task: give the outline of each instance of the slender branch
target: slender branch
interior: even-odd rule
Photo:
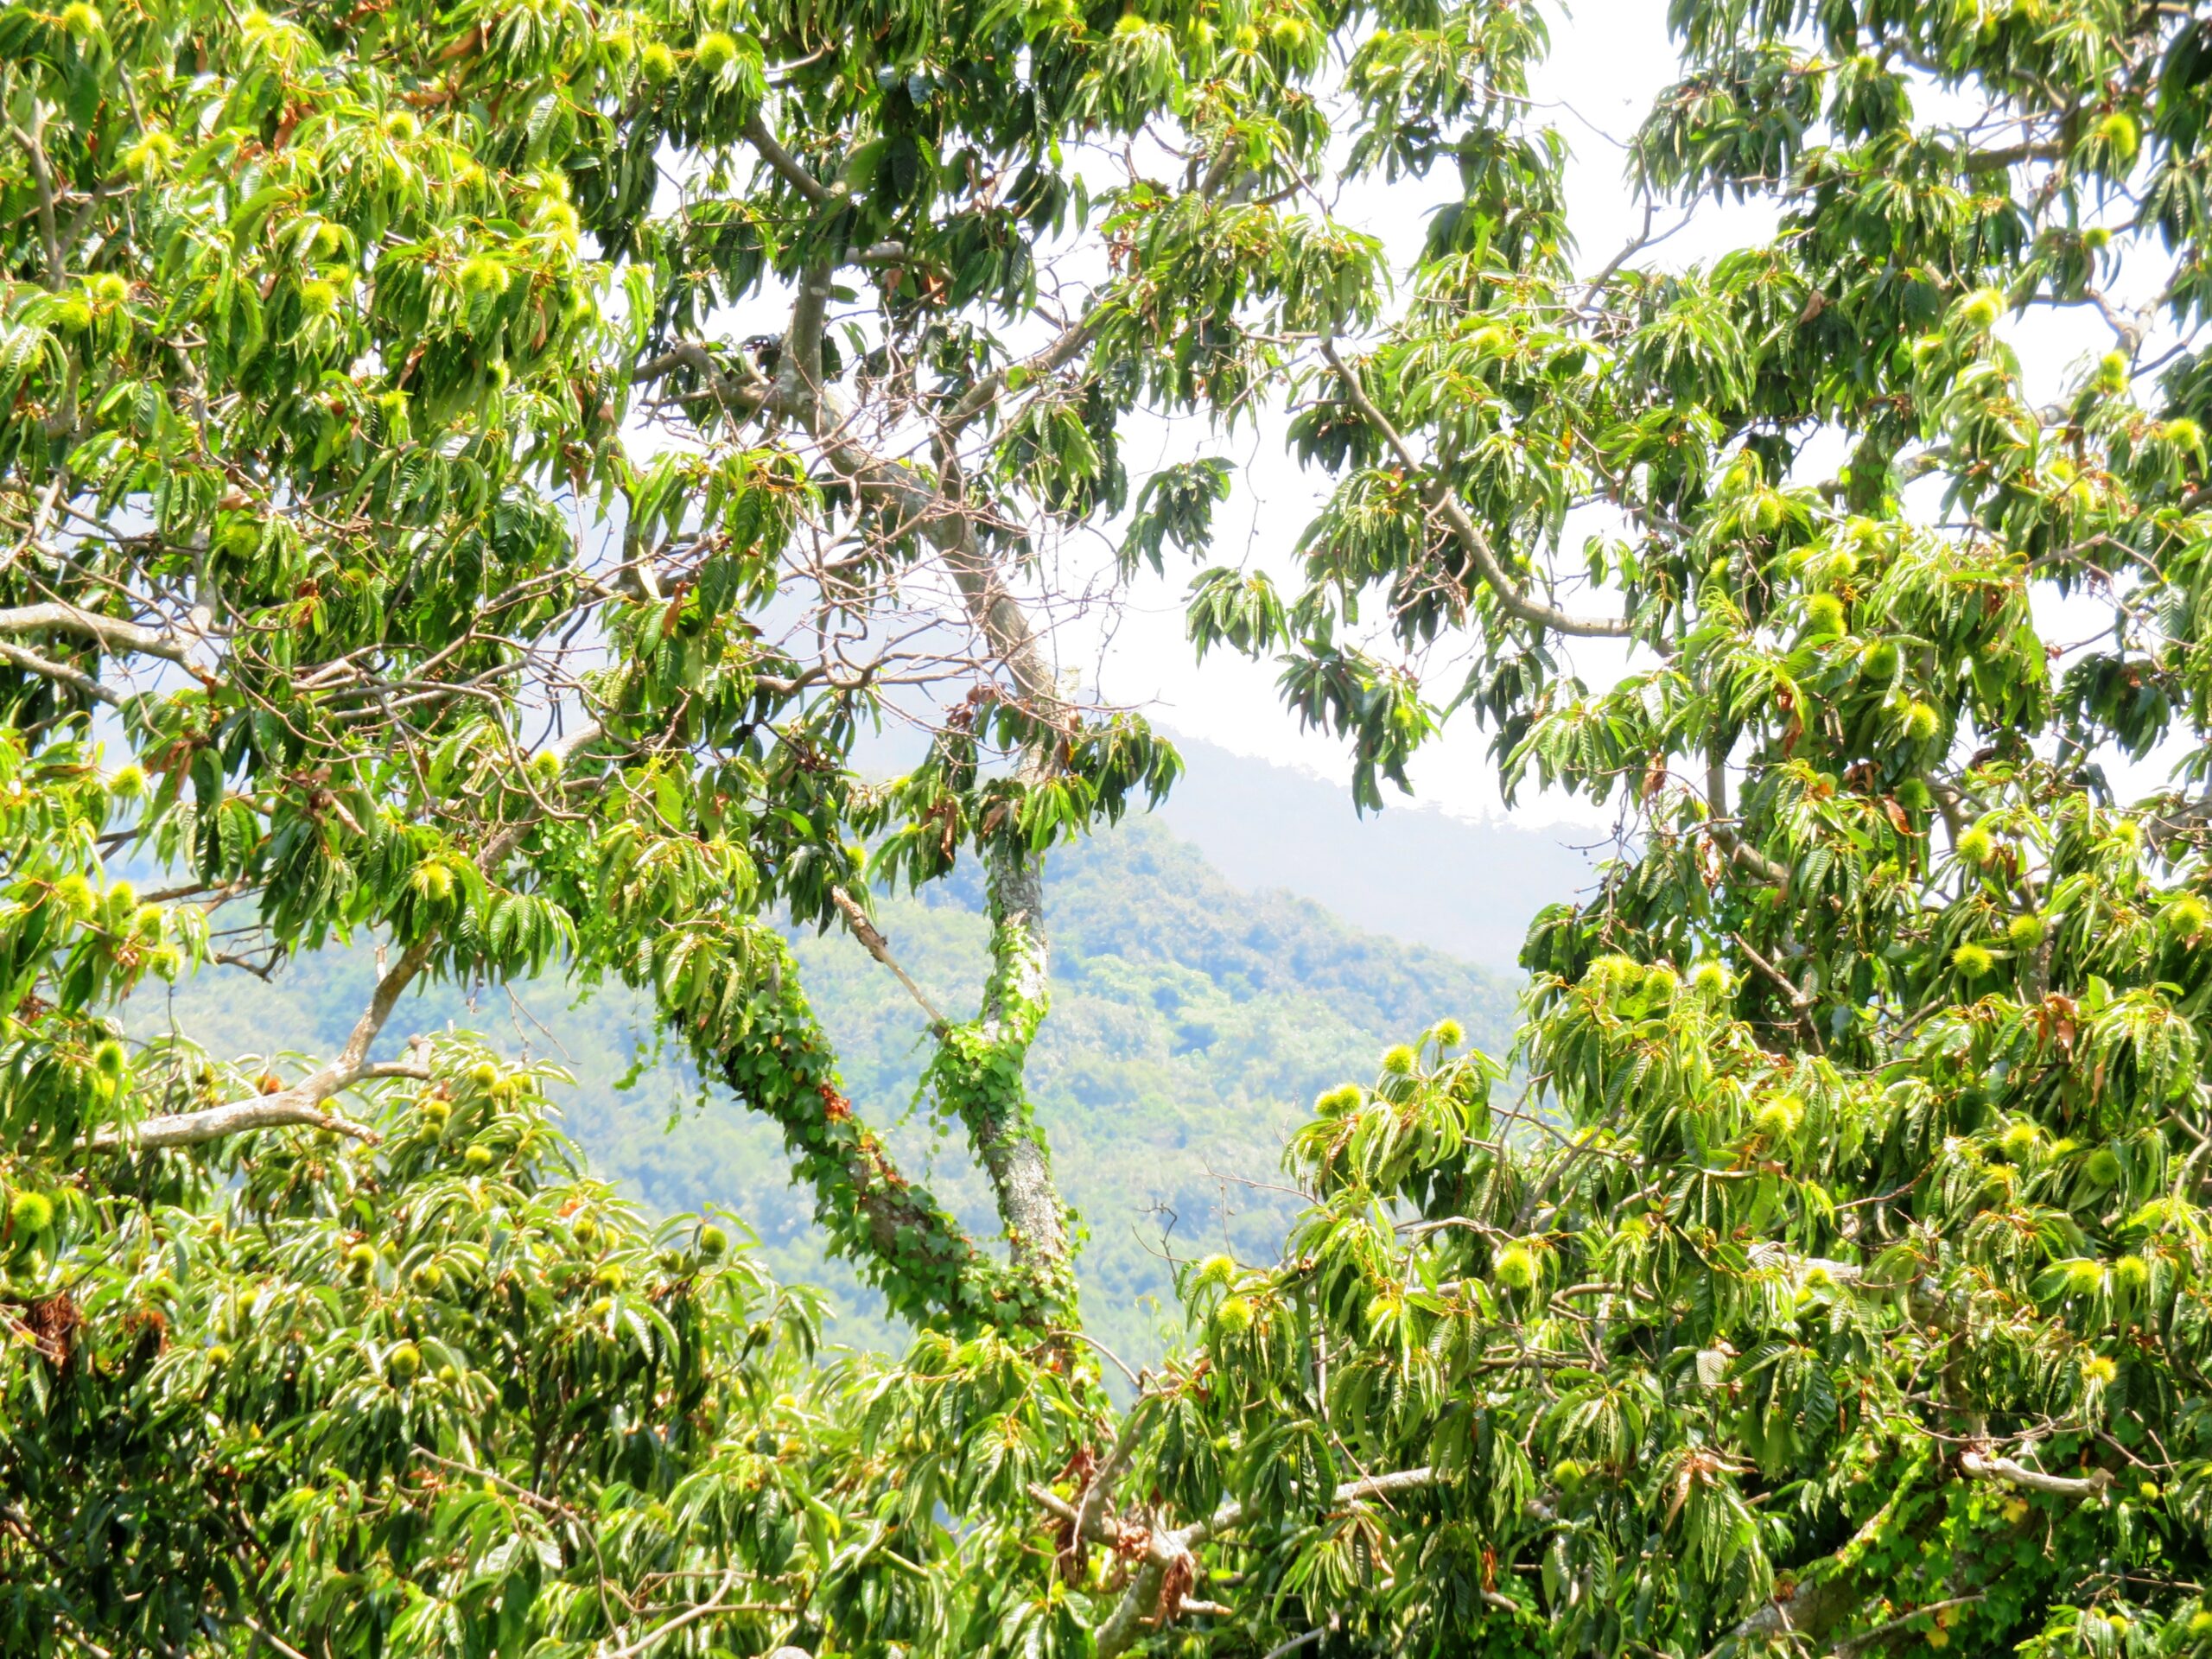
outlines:
[[[940,418],[948,434],[956,434],[982,413],[1005,389],[1015,367],[1019,367],[1028,380],[1054,372],[1073,359],[1092,340],[1111,315],[1111,302],[1098,300],[1051,343],[1018,365],[1011,365],[986,375]]]
[[[1072,1329],[1060,1329],[1050,1333],[1053,1338],[1082,1341],[1113,1363],[1133,1386],[1140,1389],[1143,1387],[1143,1377],[1109,1347],[1088,1332]]]
[[[1392,1496],[1434,1485],[1444,1477],[1433,1466],[1424,1466],[1371,1476],[1340,1484],[1332,1494],[1332,1504],[1341,1506],[1373,1497]],[[1179,1536],[1185,1548],[1241,1524],[1246,1514],[1243,1503],[1233,1500],[1219,1508],[1211,1518],[1185,1529]]]
[[[817,180],[776,137],[758,109],[744,121],[741,132],[771,168],[805,199],[817,207],[828,205],[842,194]]]
[[[1523,620],[1570,637],[1627,638],[1631,631],[1627,621],[1577,617],[1529,594],[1501,565],[1486,536],[1468,515],[1446,480],[1420,462],[1406,440],[1374,403],[1356,374],[1338,353],[1333,340],[1321,340],[1320,352],[1336,373],[1355,410],[1382,438],[1410,476],[1427,480],[1423,487],[1431,506],[1444,519],[1506,612]]]
[[[804,413],[819,402],[823,384],[821,340],[831,277],[839,260],[825,257],[812,260],[801,270],[784,357],[778,377],[777,398],[787,409]],[[847,199],[849,193],[843,186],[830,187],[816,178],[776,137],[762,113],[757,109],[747,118],[741,130],[769,167],[816,209],[827,209]]]
[[[133,1126],[111,1125],[99,1129],[83,1142],[86,1150],[96,1152],[158,1149],[197,1145],[233,1135],[271,1128],[308,1127],[332,1131],[374,1145],[379,1138],[372,1130],[340,1115],[322,1110],[308,1085],[324,1076],[320,1073],[300,1084],[277,1092],[190,1112],[159,1115]],[[341,1087],[360,1079],[341,1078]]]
[[[1577,309],[1588,308],[1602,289],[1631,257],[1649,243],[1657,210],[1656,201],[1646,200],[1641,228],[1631,235],[1624,246],[1586,283],[1577,303]]]
[[[720,1611],[739,1580],[740,1569],[734,1566],[726,1572],[714,1593],[708,1599],[650,1630],[635,1642],[618,1649],[601,1648],[598,1659],[637,1659],[662,1641],[683,1628]]]
[[[770,392],[766,383],[750,372],[750,365],[740,364],[747,372],[742,383],[733,379],[701,342],[679,340],[663,352],[633,368],[632,379],[639,385],[655,384],[677,367],[689,367],[704,381],[711,395],[734,421],[741,423],[757,411]]]
[[[232,1616],[232,1622],[248,1630],[261,1642],[285,1659],[308,1659],[300,1650],[275,1635],[250,1616],[240,1613]]]
[[[1095,1641],[1096,1659],[1116,1659],[1132,1645],[1143,1622],[1158,1603],[1167,1570],[1207,1539],[1239,1524],[1246,1515],[1243,1503],[1233,1501],[1224,1504],[1211,1517],[1179,1530],[1154,1530],[1147,1539],[1145,1556],[1111,1614],[1097,1631]],[[1337,1506],[1435,1485],[1442,1477],[1430,1466],[1363,1478],[1338,1485],[1332,1496]],[[1101,1520],[1101,1529],[1113,1523]]]
[[[1759,952],[1739,931],[1729,936],[1757,969],[1780,988],[1816,1053],[1826,1054],[1825,1043],[1812,1014],[1817,1001],[1800,988],[1780,968]]]
[[[1913,1621],[1944,1609],[1976,1604],[1984,1599],[1985,1592],[1954,1598],[1920,1606],[1905,1614],[1840,1640],[1829,1649],[1832,1654],[1844,1659],[1866,1647],[1910,1625]]]
[[[1774,963],[1759,952],[1738,932],[1732,932],[1729,937],[1756,967],[1781,989],[1790,1007],[1800,1014],[1815,1005],[1813,999],[1807,995]]]
[[[8,131],[26,154],[36,196],[36,213],[46,269],[46,287],[58,292],[63,283],[65,262],[59,237],[55,211],[56,192],[51,167],[43,148],[46,110],[34,92],[32,99],[31,130],[28,132],[10,124]]]
[[[1071,1524],[1078,1524],[1081,1517],[1076,1507],[1039,1483],[1031,1482],[1027,1486],[1027,1493],[1039,1506],[1056,1517]],[[1095,1532],[1089,1535],[1091,1541],[1111,1542],[1114,1535],[1103,1532]]]
[[[469,1478],[491,1482],[512,1493],[527,1506],[556,1519],[581,1522],[587,1518],[573,1509],[493,1471],[443,1457],[419,1446],[413,1448],[415,1456]]]
[[[889,969],[926,1015],[932,1033],[942,1037],[950,1027],[950,1023],[892,954],[887,941],[847,890],[841,886],[832,886],[831,896],[857,941],[880,963]]]
[[[1029,379],[1053,372],[1075,359],[1096,337],[1114,313],[1114,302],[1096,299],[1085,312],[1048,345],[1020,363],[994,372],[978,382],[941,416],[941,423],[947,435],[955,435],[988,409],[1007,386],[1016,367]],[[1233,177],[1240,152],[1236,143],[1225,141],[1198,183],[1196,194],[1205,200],[1217,196]]]
[[[276,1127],[306,1126],[334,1131],[373,1145],[379,1140],[374,1131],[322,1108],[332,1096],[361,1082],[380,1077],[428,1078],[428,1068],[407,1062],[369,1063],[367,1052],[389,1019],[400,995],[429,963],[435,941],[427,937],[411,947],[378,982],[367,1007],[336,1058],[288,1088],[197,1110],[156,1116],[136,1124],[110,1124],[96,1131],[81,1143],[86,1150],[98,1152],[164,1148],[201,1144],[238,1134]]]
[[[495,872],[506,857],[544,816],[545,804],[542,802],[512,821],[492,837],[476,856],[478,868],[488,876]],[[547,751],[562,762],[564,772],[567,761],[580,750],[600,741],[606,734],[601,722],[594,721],[587,722],[563,740],[547,747]]]
[[[19,540],[4,556],[0,556],[0,569],[3,569],[39,543],[46,532],[46,526],[60,499],[67,475],[57,471],[49,481]]]
[[[1708,757],[1707,783],[1707,829],[1714,841],[1732,861],[1754,874],[1787,890],[1789,883],[1789,869],[1744,840],[1728,821],[1726,774],[1722,757]]]

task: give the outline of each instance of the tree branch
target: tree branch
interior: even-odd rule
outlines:
[[[1025,612],[976,535],[976,512],[959,497],[959,475],[947,442],[940,441],[940,477],[934,486],[911,467],[881,458],[842,433],[830,400],[815,396],[791,409],[862,501],[890,509],[897,520],[892,534],[918,534],[943,556],[974,626],[1009,673],[1027,710],[1046,729],[1062,723],[1067,713],[1052,666]],[[1043,1142],[1019,1088],[962,1102],[962,1116],[977,1158],[989,1176],[1015,1263],[1058,1293],[1071,1257],[1065,1216]],[[994,970],[979,1021],[984,1041],[1012,1052],[1025,1047],[1045,996],[1049,960],[1045,929],[1041,859],[1000,842],[986,854],[991,906]],[[1048,737],[1029,743],[1016,773],[1020,782],[1035,783],[1048,774],[1053,763]]]
[[[86,1151],[101,1152],[164,1148],[201,1144],[235,1135],[268,1128],[304,1126],[334,1131],[374,1145],[379,1139],[372,1130],[323,1109],[324,1103],[347,1088],[372,1078],[398,1077],[428,1079],[428,1068],[405,1062],[369,1063],[366,1053],[387,1021],[400,995],[428,963],[435,942],[427,937],[412,946],[377,983],[369,1007],[358,1021],[337,1058],[289,1088],[193,1111],[160,1115],[135,1124],[113,1124],[97,1130],[81,1143]]]
[[[1789,869],[1743,840],[1728,823],[1726,778],[1723,759],[1713,757],[1707,760],[1707,831],[1732,861],[1787,892],[1789,882]]]
[[[632,381],[641,385],[658,382],[678,366],[691,368],[705,383],[709,393],[734,422],[741,423],[759,410],[772,391],[766,382],[749,373],[744,382],[734,381],[701,343],[679,340],[662,353],[633,368]]]
[[[1332,1503],[1339,1506],[1377,1497],[1388,1497],[1437,1484],[1443,1477],[1432,1465],[1371,1476],[1340,1484],[1332,1494]],[[1216,1511],[1211,1517],[1188,1529],[1180,1535],[1186,1546],[1196,1543],[1242,1523],[1245,1515],[1244,1505],[1233,1500]]]
[[[65,264],[56,222],[56,189],[49,162],[43,148],[46,108],[32,93],[31,130],[28,132],[10,124],[7,130],[25,152],[35,193],[37,220],[46,268],[46,287],[58,292],[63,283]]]
[[[1839,1578],[1796,1582],[1788,1596],[1777,1596],[1735,1626],[1713,1650],[1715,1655],[1746,1640],[1775,1636],[1792,1637],[1818,1643],[1864,1599],[1862,1593]]]
[[[1971,1451],[1961,1455],[1960,1466],[1966,1474],[1975,1479],[1996,1480],[2047,1495],[2076,1498],[2091,1498],[2102,1496],[2115,1482],[2112,1473],[2101,1469],[2093,1470],[2087,1477],[2076,1478],[2053,1475],[2029,1468],[2013,1459]]]
[[[1956,1597],[1916,1607],[1909,1612],[1865,1630],[1840,1639],[1829,1649],[1832,1654],[1846,1659],[1874,1643],[1909,1627],[1914,1620],[1945,1609],[1975,1604],[1984,1599],[1984,1592]]]
[[[637,1659],[664,1639],[687,1626],[721,1611],[739,1580],[740,1570],[734,1565],[727,1571],[711,1597],[651,1630],[633,1643],[613,1649],[602,1645],[597,1659]]]
[[[889,969],[927,1016],[931,1033],[942,1037],[950,1024],[891,953],[887,941],[847,890],[841,886],[833,886],[830,895],[856,939],[880,963]]]
[[[1409,475],[1427,480],[1423,487],[1432,508],[1442,517],[1504,609],[1520,620],[1570,637],[1628,638],[1631,631],[1627,621],[1580,618],[1529,594],[1501,565],[1485,535],[1465,511],[1447,481],[1423,465],[1366,391],[1357,376],[1338,354],[1333,340],[1323,338],[1319,349],[1344,386],[1348,399],[1364,421],[1381,435]]]
[[[1960,166],[1966,174],[1974,175],[2005,170],[2024,162],[2059,159],[2064,153],[2063,144],[2056,142],[2023,143],[1999,149],[1968,153],[1961,158]]]
[[[1211,1517],[1179,1530],[1154,1530],[1147,1539],[1145,1556],[1114,1610],[1096,1632],[1096,1659],[1116,1659],[1133,1644],[1144,1620],[1157,1605],[1168,1567],[1189,1555],[1195,1546],[1240,1523],[1244,1517],[1244,1506],[1233,1501],[1220,1507]],[[1427,1488],[1443,1478],[1433,1467],[1423,1467],[1363,1478],[1339,1484],[1331,1497],[1336,1506]],[[1102,1516],[1092,1536],[1096,1541],[1116,1542],[1123,1529]],[[1054,1497],[1047,1506],[1067,1520],[1073,1517],[1072,1507]],[[1032,1486],[1033,1497],[1041,1490]]]
[[[26,671],[63,684],[110,707],[119,707],[122,700],[118,695],[92,677],[67,664],[57,663],[25,648],[0,640],[0,659]]]
[[[62,602],[45,602],[0,610],[0,634],[16,635],[41,632],[60,632],[94,640],[111,652],[149,655],[181,664],[188,661],[184,645],[164,632],[123,620],[107,617]]]
[[[1054,372],[1073,359],[1094,339],[1110,315],[1111,302],[1098,300],[1049,345],[1020,363],[996,370],[978,381],[940,419],[947,434],[956,434],[982,414],[1003,391],[1014,368],[1019,367],[1029,379]]]
[[[817,207],[828,205],[842,194],[817,180],[776,137],[758,109],[743,122],[741,133],[774,171],[806,200]]]
[[[1599,294],[1627,262],[1650,242],[1657,209],[1656,201],[1646,200],[1641,228],[1630,236],[1624,246],[1586,283],[1577,302],[1577,309],[1588,308]]]

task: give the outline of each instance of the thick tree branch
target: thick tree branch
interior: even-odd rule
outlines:
[[[801,273],[778,380],[778,400],[786,407],[819,405],[823,387],[823,338],[834,266],[829,260],[809,264]]]
[[[1518,619],[1565,635],[1588,638],[1627,638],[1631,631],[1627,621],[1577,617],[1534,596],[1514,580],[1499,562],[1486,536],[1468,515],[1446,481],[1421,462],[1406,441],[1368,394],[1355,372],[1343,360],[1332,340],[1324,338],[1319,349],[1344,388],[1346,397],[1361,416],[1383,439],[1410,477],[1425,480],[1423,493],[1461,544],[1503,609]]]
[[[1007,670],[1028,713],[1049,733],[1067,712],[1044,646],[976,533],[976,512],[958,493],[958,474],[945,447],[942,478],[934,486],[912,467],[885,460],[843,434],[830,399],[810,395],[791,408],[862,501],[892,512],[895,534],[916,533],[938,550],[953,576],[971,623]],[[1052,1286],[1064,1280],[1071,1255],[1065,1212],[1043,1142],[1018,1091],[961,1102],[969,1139],[989,1178],[1016,1264]],[[994,973],[982,1007],[981,1033],[986,1044],[1024,1046],[1045,995],[1049,969],[1040,859],[1012,843],[1000,842],[986,855],[993,924]],[[1048,776],[1053,760],[1046,735],[1028,746],[1016,774],[1026,784]]]
[[[1764,1637],[1786,1637],[1819,1643],[1866,1599],[1861,1592],[1840,1577],[1797,1582],[1787,1595],[1774,1598],[1734,1627],[1713,1651],[1724,1652],[1744,1642]]]
[[[1965,154],[1960,160],[1961,169],[1970,175],[2002,171],[2025,162],[2060,159],[2064,154],[2064,145],[2055,142],[2027,143],[2000,149]]]
[[[981,1093],[962,1103],[970,1141],[991,1181],[1014,1261],[1050,1283],[1065,1276],[1071,1258],[1065,1211],[1052,1171],[1047,1150],[1019,1082],[1012,1090]],[[1049,958],[1043,924],[1042,859],[1026,851],[994,848],[986,857],[993,922],[994,971],[981,1008],[981,1035],[990,1047],[1024,1058],[1047,992]]]

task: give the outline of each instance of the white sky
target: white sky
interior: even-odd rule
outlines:
[[[1116,619],[1112,633],[1081,647],[1072,633],[1061,636],[1064,660],[1111,701],[1140,706],[1166,728],[1243,753],[1348,781],[1351,769],[1344,743],[1319,731],[1303,731],[1275,693],[1275,665],[1217,652],[1198,666],[1184,636],[1183,595],[1192,571],[1171,561],[1165,580],[1146,575]],[[1659,0],[1583,0],[1570,16],[1554,16],[1552,51],[1533,89],[1541,115],[1557,126],[1572,148],[1567,199],[1579,268],[1594,270],[1624,245],[1643,220],[1625,181],[1624,144],[1659,91],[1675,77],[1677,60]],[[1298,589],[1291,550],[1325,492],[1323,474],[1306,473],[1282,452],[1281,414],[1224,448],[1211,443],[1198,424],[1158,428],[1159,461],[1221,452],[1239,464],[1236,493],[1217,516],[1217,539],[1208,562],[1264,568],[1288,594]],[[1421,752],[1411,769],[1416,800],[1468,817],[1508,817],[1524,824],[1605,823],[1605,813],[1567,797],[1526,798],[1509,814],[1499,797],[1487,733],[1462,715]],[[2031,397],[2049,398],[2085,359],[2111,348],[2110,334],[2087,309],[2000,325],[2021,354]],[[1681,267],[1753,242],[1771,231],[1773,214],[1758,203],[1700,207],[1694,221],[1645,257]],[[1429,210],[1449,186],[1417,181],[1339,205],[1343,216],[1408,255],[1418,246]],[[2037,609],[2052,638],[2071,644],[2109,624],[2106,608],[2080,595],[2063,608],[2039,595]],[[1559,652],[1586,681],[1603,685],[1622,671],[1629,658],[1619,645],[1560,641]],[[2114,783],[2154,787],[2166,774],[2162,762]],[[1446,670],[1431,677],[1432,695],[1447,696],[1457,677]],[[1569,524],[1566,549],[1606,524]],[[1140,476],[1154,458],[1131,444],[1132,472]]]

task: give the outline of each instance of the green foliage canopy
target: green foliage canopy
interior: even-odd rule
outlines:
[[[1515,3],[880,12],[0,10],[12,1422],[62,1402],[53,1438],[9,1440],[15,1627],[48,1644],[61,1618],[153,1650],[636,1652],[641,1644],[1047,1653],[1288,1643],[1691,1655],[1776,1641],[2171,1652],[2202,1642],[2211,1491],[2204,1326],[2204,803],[2177,792],[2123,804],[2113,762],[2167,752],[2200,784],[2205,707],[2207,23],[2187,8],[1679,0],[1683,74],[1635,149],[1655,198],[1764,197],[1780,233],[1705,267],[1669,270],[1635,247],[1587,276],[1571,263],[1561,144],[1527,103],[1541,16]],[[1315,1202],[1287,1256],[1193,1265],[1204,1346],[1106,1410],[1071,1321],[1068,1221],[1029,1120],[1022,1066],[1045,1007],[1045,849],[1172,779],[1174,762],[1137,721],[1085,713],[1060,684],[1026,598],[1063,531],[1129,509],[1127,560],[1203,545],[1224,474],[1192,457],[1133,487],[1118,441],[1141,409],[1226,423],[1301,375],[1294,442],[1336,486],[1286,598],[1264,572],[1199,579],[1199,645],[1278,655],[1287,699],[1353,743],[1363,799],[1447,714],[1489,721],[1508,781],[1624,804],[1641,831],[1594,901],[1531,936],[1525,1098],[1443,1025],[1384,1056],[1379,1076],[1326,1096],[1292,1150]],[[782,1128],[830,1236],[927,1328],[903,1365],[810,1379],[783,1406],[778,1302],[685,1254],[581,1285],[558,1178],[429,1151],[502,1084],[529,1143],[528,1086],[455,1046],[377,1057],[398,995],[418,976],[525,972],[561,958],[652,988],[671,1027]],[[368,1489],[372,1571],[301,1509],[207,1481],[298,1377],[224,1379],[149,1488],[146,1448],[69,1424],[161,1424],[207,1373],[239,1276],[303,1278],[342,1221],[365,1282],[296,1323],[350,1466],[444,1457],[474,1368],[597,1366],[584,1415],[634,1400],[659,1467],[619,1460],[621,1437],[551,1466],[491,1428],[486,1474],[589,1514],[531,1568]],[[990,873],[994,969],[972,1022],[931,1011],[932,1069],[994,1185],[1002,1257],[901,1174],[844,1092],[788,954],[763,912],[869,940],[865,879],[929,880],[979,852]],[[116,1041],[113,1001],[215,950],[277,957],[355,930],[388,939],[392,961],[353,1042],[304,1079],[231,1076],[188,1046]],[[568,1262],[577,1321],[385,1285],[382,1241],[503,1261],[472,1229],[481,1200],[549,1263]],[[1433,179],[1442,200],[1389,304],[1382,249],[1330,215],[1328,185]],[[882,791],[842,761],[895,687],[956,696],[928,761]],[[2108,321],[2113,348],[2037,406],[2006,317],[2079,307]],[[1568,672],[1564,642],[1617,639],[1631,670],[1593,690]],[[124,845],[189,873],[148,899],[105,872]],[[2050,637],[2049,595],[2100,607],[2088,644]],[[695,1470],[733,1512],[677,1529]],[[721,1574],[685,1611],[642,1573]],[[109,1494],[158,1503],[161,1524],[107,1529]],[[1089,257],[1084,295],[1063,309],[1046,262]],[[765,1494],[811,1495],[820,1524],[785,1530]],[[133,752],[111,771],[87,737],[98,708]],[[1433,696],[1422,670],[1462,643],[1474,668]],[[208,1575],[166,1596],[172,1535]],[[57,1357],[55,1327],[96,1308],[106,1322]],[[397,1612],[357,1623],[350,1597],[372,1580]],[[1569,514],[1601,507],[1570,578]],[[774,331],[737,343],[733,319],[772,305]]]
[[[4,1556],[11,1646],[154,1652],[753,1650],[790,1635],[880,1646],[987,1629],[1017,1644],[1036,1624],[1020,1482],[1097,1425],[1105,1403],[1072,1333],[1071,1228],[1030,1115],[1023,1066],[1046,1002],[1041,855],[1173,780],[1178,763],[1139,721],[1078,705],[1027,602],[1059,537],[1131,497],[1120,428],[1139,407],[1232,413],[1281,358],[1240,315],[1302,328],[1373,289],[1376,249],[1246,183],[1319,161],[1319,22],[1122,17],[1117,7],[834,12],[728,5],[246,8],[157,3],[0,7],[0,1196],[5,1196]],[[489,982],[558,968],[642,988],[700,1064],[779,1125],[829,1239],[932,1338],[904,1380],[793,1377],[776,1294],[609,1213],[588,1243],[530,1087],[478,1045],[401,1035],[404,994],[426,980]],[[931,1010],[938,1103],[990,1179],[1002,1239],[974,1236],[899,1166],[851,1097],[775,922],[785,916],[871,939],[869,884],[934,880],[971,855],[988,867],[994,963],[972,1019]],[[338,1052],[292,1073],[237,1066],[190,1039],[126,1043],[117,1005],[214,958],[274,974],[301,952],[366,937],[383,950],[376,989]],[[1139,491],[1138,561],[1200,534],[1220,479],[1201,467]],[[923,766],[878,790],[846,766],[855,736],[887,712],[928,719],[938,740]],[[921,1398],[977,1433],[911,1471],[871,1437]],[[1183,133],[1196,156],[1177,183],[1097,166],[1141,132]],[[989,1495],[1007,1523],[971,1546],[942,1522]],[[458,1261],[444,1294],[413,1276],[423,1255]],[[498,1491],[447,1503],[447,1477]]]
[[[1281,1525],[1211,1561],[1383,1645],[1469,1640],[1508,1649],[1716,1654],[1761,1644],[2112,1655],[2197,1650],[2208,1637],[2207,1147],[2207,604],[2208,25],[2187,8],[1683,3],[1670,9],[1685,62],[1633,143],[1634,175],[1669,212],[1747,198],[1773,210],[1772,237],[1683,270],[1635,245],[1589,276],[1569,262],[1559,148],[1516,99],[1532,17],[1491,7],[1388,21],[1351,57],[1357,153],[1375,170],[1440,178],[1444,203],[1388,329],[1316,344],[1294,441],[1336,486],[1304,539],[1302,593],[1229,569],[1202,577],[1192,617],[1198,643],[1280,655],[1287,703],[1350,739],[1368,798],[1455,711],[1489,727],[1503,778],[1615,804],[1633,847],[1590,899],[1541,918],[1528,942],[1527,1096],[1503,1106],[1491,1065],[1435,1032],[1321,1104],[1293,1157],[1321,1199],[1278,1269],[1204,1274],[1214,1369],[1159,1409],[1192,1414],[1173,1465],[1182,1514],[1207,1516],[1221,1486]],[[2101,318],[2108,338],[2042,403],[2016,343],[2065,311]],[[1596,686],[1571,671],[1578,638],[1628,641],[1627,672]],[[1427,1471],[1418,1497],[1345,1502],[1381,1470]],[[2177,787],[2123,798],[2126,766],[2171,761]]]

